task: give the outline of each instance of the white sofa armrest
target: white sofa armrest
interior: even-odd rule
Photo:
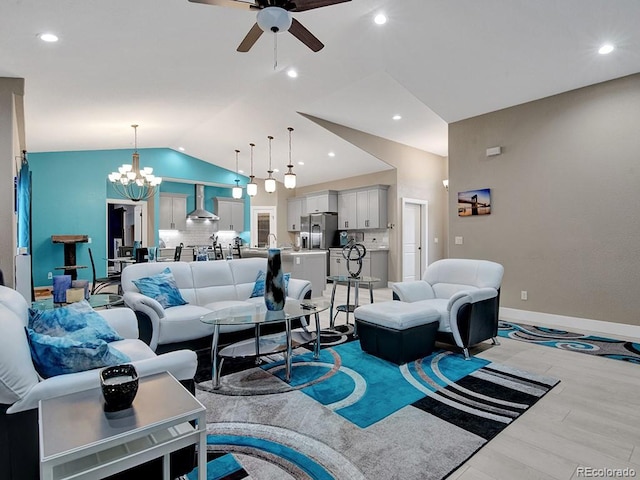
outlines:
[[[407,302],[412,302],[437,298],[430,284],[422,280],[417,280],[415,281],[409,281],[393,283],[391,286],[392,290],[398,297],[400,301]]]
[[[96,310],[119,335],[126,339],[138,339],[139,337],[138,323],[134,312],[129,308],[109,308],[111,309]]]
[[[157,347],[159,338],[160,326],[161,319],[165,317],[165,310],[155,299],[148,297],[138,292],[125,292],[123,298],[125,304],[135,312],[140,312],[146,314],[151,323],[152,334],[149,344],[150,348],[155,351]]]
[[[447,308],[450,312],[455,308],[457,310],[462,305],[468,303],[474,303],[496,297],[498,293],[496,289],[489,287],[484,288],[474,289],[459,291],[450,297]]]
[[[99,373],[101,369],[95,369],[71,374],[61,375],[42,380],[36,385],[20,400],[15,403],[8,409],[6,413],[15,413],[36,408],[39,401],[45,399],[93,388],[100,387]],[[133,362],[139,377],[143,377],[162,372],[167,371],[179,380],[188,380],[193,379],[197,366],[197,355],[192,350],[179,350],[150,358]]]
[[[307,292],[311,290],[312,283],[308,281],[300,279],[290,278],[287,291],[287,296],[298,300],[302,300]]]

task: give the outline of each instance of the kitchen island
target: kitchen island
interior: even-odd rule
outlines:
[[[328,250],[303,250],[295,251],[291,248],[281,248],[282,269],[286,273],[291,273],[291,277],[310,281],[312,285],[312,297],[321,297],[326,286],[328,255]],[[260,257],[265,258],[268,256],[268,249],[264,248],[257,248],[245,247],[241,249],[242,254],[242,258]]]

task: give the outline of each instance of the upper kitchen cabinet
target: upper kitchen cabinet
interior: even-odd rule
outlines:
[[[159,230],[186,230],[187,196],[183,194],[171,193],[160,193],[160,213]]]
[[[311,194],[306,196],[306,211],[303,211],[303,215],[308,214],[326,212],[338,212],[338,192],[331,190]]]
[[[287,200],[287,230],[291,232],[300,232],[300,224],[301,216],[307,213],[307,202],[306,197],[292,197]]]
[[[244,225],[244,200],[240,199],[235,199],[223,197],[214,197],[215,214],[216,213],[220,219],[218,227],[219,230],[229,230],[238,232],[242,232],[245,230]]]
[[[339,229],[375,229],[386,228],[387,222],[387,185],[376,185],[376,186],[340,192],[339,199]]]

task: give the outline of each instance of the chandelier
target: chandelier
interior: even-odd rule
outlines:
[[[242,189],[239,185],[238,170],[238,156],[240,152],[237,148],[235,151],[236,155],[236,177],[235,181],[236,185],[232,188],[232,196],[234,199],[238,199],[242,198]]]
[[[272,171],[271,154],[271,142],[274,137],[272,136],[268,136],[269,144],[269,164],[268,177],[265,181],[265,191],[268,193],[272,193],[276,191],[276,180],[272,177],[273,169]]]
[[[113,172],[107,176],[111,183],[112,182],[114,190],[121,196],[135,202],[145,200],[153,196],[157,190],[157,186],[161,184],[163,178],[152,175],[153,168],[147,167],[140,169],[139,162],[139,155],[137,151],[137,130],[138,124],[131,125],[134,130],[134,151],[131,164],[124,164],[119,167],[117,172]]]
[[[250,143],[250,148],[251,146],[250,153],[250,182],[246,185],[247,189],[247,195],[251,197],[255,196],[257,193],[258,187],[254,180],[255,178],[253,171],[253,150],[256,144]]]
[[[287,173],[284,176],[284,186],[288,189],[292,189],[296,187],[296,176],[292,169],[293,167],[291,159],[291,136],[293,129],[292,127],[288,127],[289,135],[289,164],[287,165],[288,169]]]

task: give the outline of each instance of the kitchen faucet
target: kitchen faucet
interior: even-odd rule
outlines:
[[[273,233],[269,233],[268,238],[268,242],[269,246],[271,246],[271,242],[269,241],[271,237],[273,237],[274,247],[274,248],[277,247],[277,238],[275,234]]]

